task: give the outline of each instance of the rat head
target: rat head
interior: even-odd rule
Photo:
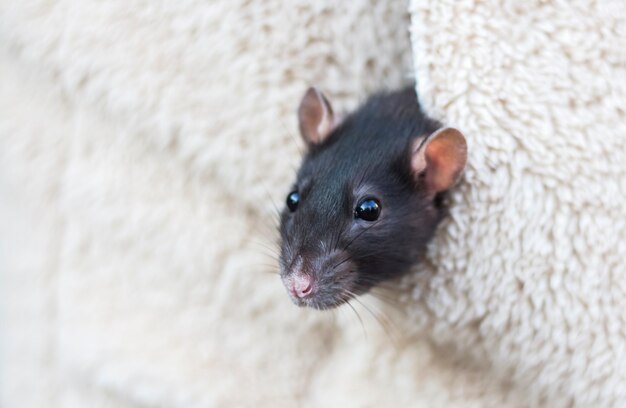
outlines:
[[[303,98],[298,111],[300,131],[308,149],[281,216],[281,277],[293,301],[298,305],[324,309],[336,306],[384,281],[407,272],[421,254],[442,216],[441,195],[458,181],[466,162],[466,144],[462,133],[452,128],[438,129],[439,125],[425,117],[418,108],[416,93],[412,90],[374,96],[357,111],[340,121],[334,113],[328,100],[315,88],[310,88]]]

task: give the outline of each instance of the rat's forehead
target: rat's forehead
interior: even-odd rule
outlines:
[[[370,168],[366,173],[352,174],[340,173],[334,174],[330,171],[325,174],[319,174],[319,177],[308,178],[298,184],[298,188],[303,197],[303,202],[308,206],[314,207],[319,209],[324,208],[329,211],[334,207],[338,208],[352,205],[354,200],[368,196],[379,196],[392,187],[389,184],[393,182],[388,176],[384,176],[380,174],[370,174],[369,172],[377,173],[374,168]]]
[[[308,178],[314,178],[318,179],[323,178],[334,179],[338,178],[353,179],[370,173],[374,168],[378,172],[385,171],[390,168],[393,162],[397,159],[397,155],[390,146],[385,149],[381,149],[380,146],[371,146],[364,144],[354,143],[347,138],[321,149],[310,152],[305,158],[299,173],[299,180],[304,180]]]

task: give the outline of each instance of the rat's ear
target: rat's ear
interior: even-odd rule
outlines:
[[[302,136],[307,144],[312,145],[322,143],[337,125],[337,120],[330,104],[323,94],[315,87],[310,87],[305,94],[299,106],[298,111],[299,128]]]
[[[420,137],[413,142],[411,154],[411,169],[416,179],[422,179],[428,192],[433,193],[442,192],[450,188],[458,181],[467,162],[467,146],[465,138],[461,132],[453,128],[443,128],[436,131],[425,139]]]

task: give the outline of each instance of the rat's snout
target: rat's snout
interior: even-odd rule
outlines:
[[[356,267],[349,254],[343,251],[335,251],[331,253],[324,253],[314,256],[310,255],[304,256],[298,255],[292,263],[281,272],[282,281],[295,305],[312,307],[318,309],[326,309],[337,306],[347,300],[354,292],[358,292],[358,288],[354,287],[357,278]]]
[[[310,269],[304,265],[304,261],[302,257],[298,257],[290,269],[282,278],[284,284],[292,298],[297,304],[302,305],[302,302],[309,301],[316,296],[318,286],[318,282]]]
[[[314,285],[313,278],[309,275],[299,271],[292,274],[285,280],[287,280],[286,284],[291,295],[298,298],[305,298],[313,294],[314,290]]]

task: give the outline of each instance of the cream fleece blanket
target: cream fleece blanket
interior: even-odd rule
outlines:
[[[626,406],[626,59],[626,8],[622,1],[413,1],[408,12],[405,2],[249,2],[238,0],[155,2],[75,0],[0,0],[0,389],[1,407],[113,407],[336,406],[359,407]],[[272,270],[276,262],[265,254],[274,237],[273,202],[282,203],[302,146],[296,135],[294,109],[306,85],[318,83],[341,109],[351,109],[373,89],[397,87],[411,80],[413,59],[421,101],[431,114],[465,131],[470,145],[470,160],[465,180],[451,197],[452,210],[416,274],[385,286],[380,298],[366,297],[354,304],[364,324],[348,308],[326,314],[294,308]]]

